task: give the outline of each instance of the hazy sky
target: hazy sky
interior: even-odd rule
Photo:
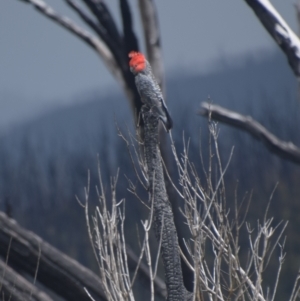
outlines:
[[[71,103],[73,98],[100,87],[104,91],[111,87],[115,89],[120,89],[95,52],[80,40],[39,13],[31,6],[19,0],[0,0],[0,126],[12,122],[21,116],[25,117],[50,107]],[[246,3],[242,0],[156,0],[162,36],[163,52],[166,72],[182,68],[196,70],[207,71],[209,65],[221,57],[232,57],[248,52],[254,52],[260,49],[272,49],[274,43]],[[273,0],[274,5],[293,29],[297,31],[297,25],[293,3],[297,0]],[[54,9],[70,17],[80,23],[76,15],[65,5],[63,0],[46,0]],[[117,19],[119,19],[118,0],[106,0]],[[134,21],[139,35],[140,19],[136,16]],[[137,12],[137,0],[131,0],[132,8]]]

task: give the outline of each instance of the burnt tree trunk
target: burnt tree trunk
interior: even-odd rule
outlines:
[[[37,280],[58,295],[68,300],[72,300],[91,301],[84,289],[85,287],[95,300],[101,301],[106,299],[102,289],[100,279],[94,273],[47,243],[33,233],[23,229],[17,224],[15,220],[8,218],[4,213],[0,212],[0,256],[5,258],[8,253],[8,265],[15,267],[21,272],[34,277],[37,268],[38,266]]]
[[[149,190],[153,204],[153,217],[155,234],[158,241],[161,239],[161,246],[162,258],[164,266],[167,290],[167,301],[175,301],[190,300],[191,294],[184,287],[179,248],[177,232],[175,227],[173,214],[166,190],[161,159],[158,142],[158,131],[159,119],[154,110],[152,110],[146,106],[142,106],[142,113],[144,121],[144,151],[147,167],[149,186]]]
[[[36,301],[54,301],[47,294],[42,291],[38,289],[31,283],[23,277],[17,273],[4,262],[0,259],[0,299],[4,301],[6,300],[15,301],[23,301],[27,300]]]

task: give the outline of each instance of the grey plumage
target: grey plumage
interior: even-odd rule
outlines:
[[[157,110],[157,112],[164,125],[165,128],[168,132],[172,128],[173,122],[166,105],[160,88],[152,72],[151,66],[148,61],[144,61],[146,62],[145,68],[141,71],[136,72],[132,67],[131,70],[135,76],[135,80],[136,86],[141,98],[141,101],[149,106],[154,110]]]

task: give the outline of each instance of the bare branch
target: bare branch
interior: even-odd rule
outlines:
[[[107,32],[108,36],[112,39],[117,46],[120,47],[122,46],[123,42],[122,38],[118,30],[114,20],[104,0],[97,0],[99,1],[91,0],[82,0],[88,7],[90,10],[94,15],[102,26],[104,27]]]
[[[139,259],[128,245],[126,245],[126,249],[128,258],[128,263],[129,267],[133,270],[133,266],[139,265],[139,269],[138,271],[140,276],[146,278],[144,279],[150,280],[150,276],[149,271],[145,263],[141,262],[139,264]],[[158,276],[156,275],[155,279],[153,281],[156,294],[162,296],[160,297],[165,297],[166,295],[166,288],[165,284],[162,279]]]
[[[105,300],[100,280],[95,274],[77,262],[50,245],[33,233],[22,228],[13,220],[8,218],[4,213],[0,212],[0,256],[5,256],[10,245],[9,258],[9,263],[15,266],[20,270],[34,277],[36,270],[37,263],[39,263],[39,270],[37,274],[37,281],[38,281],[64,298],[71,300],[90,300],[84,289],[84,286],[96,300]]]
[[[289,64],[298,79],[300,75],[300,41],[296,34],[294,33],[282,17],[272,5],[269,0],[245,0],[247,4],[251,7],[258,18],[272,37],[283,51],[287,57]]]
[[[107,43],[106,39],[107,39],[106,33],[104,28],[95,22],[80,6],[76,1],[72,0],[65,0],[65,1],[80,17],[88,26],[94,30],[101,39],[103,39],[104,42]]]
[[[129,4],[127,0],[119,0],[122,17],[123,26],[124,42],[125,46],[124,50],[127,58],[128,53],[133,50],[137,51],[139,50],[138,41],[135,34],[133,30],[132,17],[130,8]]]
[[[295,6],[296,14],[298,22],[298,37],[300,34],[300,2],[299,0],[293,5]]]
[[[211,118],[213,119],[230,125],[243,130],[251,134],[255,138],[263,142],[269,150],[279,156],[298,164],[300,164],[300,149],[290,142],[285,142],[281,140],[271,133],[264,127],[261,124],[254,120],[249,116],[245,116],[240,114],[221,107],[222,106],[214,105],[204,102],[201,105],[200,114],[207,117],[211,114]]]
[[[103,24],[95,23],[95,22],[80,6],[76,1],[72,0],[65,0],[69,6],[73,9],[88,26],[93,29],[100,38],[105,43],[112,53],[120,69],[123,71],[127,69],[127,59],[125,59],[125,55],[123,53],[121,48],[116,44],[115,37],[110,37],[106,29],[101,25]]]
[[[296,280],[294,284],[293,288],[289,301],[296,301],[298,297],[300,290],[300,271],[299,269],[298,274]]]
[[[280,246],[279,242],[282,238],[282,231],[278,233],[278,225],[273,227],[272,218],[257,224],[257,233],[255,234],[248,224],[250,250],[250,256],[245,268],[240,263],[240,247],[232,229],[233,222],[237,223],[240,218],[238,213],[232,221],[229,215],[224,194],[224,188],[221,184],[214,185],[213,182],[221,183],[227,168],[223,170],[218,151],[217,135],[218,131],[215,124],[211,122],[209,128],[215,147],[209,151],[211,165],[218,168],[216,180],[212,181],[213,173],[207,173],[205,189],[201,184],[197,171],[189,160],[188,155],[188,147],[184,147],[183,153],[178,160],[177,153],[173,151],[179,173],[179,181],[185,201],[184,216],[193,239],[187,242],[186,247],[193,261],[192,268],[194,275],[194,300],[257,300],[264,301],[268,300],[268,292],[265,297],[262,282],[265,269],[269,262],[268,257],[273,251],[273,246]],[[213,262],[207,259],[205,252],[209,244],[213,252]],[[277,272],[277,280],[280,274],[281,265]],[[274,291],[276,290],[277,282],[275,282]],[[276,230],[277,235],[272,238]]]
[[[147,54],[147,57],[151,65],[154,74],[163,92],[164,90],[164,74],[162,58],[161,41],[160,36],[160,32],[158,22],[158,18],[156,8],[153,0],[139,0],[139,7],[141,16],[141,20],[143,25],[145,41]]]
[[[31,4],[41,13],[74,34],[94,49],[100,56],[103,60],[105,64],[108,69],[121,84],[127,93],[130,99],[132,99],[132,94],[126,86],[125,82],[123,78],[122,73],[112,53],[103,41],[98,38],[82,28],[76,24],[68,18],[57,13],[53,8],[48,5],[42,0],[21,0]]]
[[[45,293],[36,288],[36,287],[27,280],[17,273],[4,262],[0,259],[0,274],[1,276],[0,281],[1,285],[0,290],[0,294],[2,298],[1,300],[8,300],[21,301],[25,300],[38,301],[52,301],[52,299]]]

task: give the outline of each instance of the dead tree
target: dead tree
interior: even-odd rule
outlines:
[[[300,76],[300,39],[292,30],[270,2],[269,0],[244,0],[252,9],[262,24],[284,53],[293,72],[298,80]],[[268,149],[279,156],[299,164],[299,148],[298,148],[290,142],[287,143],[282,141],[273,134],[268,131],[261,125],[251,117],[245,117],[236,112],[227,110],[227,109],[205,103],[202,103],[200,111],[202,115],[207,117],[211,116],[211,118],[247,131],[260,140],[264,142]],[[299,19],[299,2],[296,6],[297,15]]]
[[[30,300],[35,301],[53,301],[53,299],[49,297],[46,293],[42,291],[37,288],[31,283],[7,265],[4,261],[0,260],[0,297],[3,301],[7,300],[18,301]]]
[[[174,301],[188,300],[192,298],[191,294],[184,287],[180,256],[180,252],[177,233],[175,226],[173,213],[166,190],[158,139],[158,132],[159,116],[147,106],[142,106],[142,114],[144,121],[144,150],[148,176],[148,187],[153,208],[153,218],[155,233],[157,240],[161,242],[161,249],[164,266],[167,291],[167,300]]]
[[[282,50],[286,56],[290,66],[296,77],[299,79],[300,73],[300,41],[298,37],[288,25],[269,0],[244,0],[250,6],[257,17],[268,32],[274,40]]]
[[[187,147],[179,156],[173,143],[172,149],[178,173],[178,179],[172,184],[185,205],[182,215],[192,237],[185,240],[185,246],[192,260],[187,259],[180,250],[172,210],[166,191],[161,157],[158,145],[158,129],[159,117],[146,106],[141,108],[144,120],[144,138],[142,142],[144,161],[134,148],[133,152],[137,157],[137,161],[133,160],[135,173],[145,175],[146,186],[141,175],[138,180],[148,189],[149,203],[144,202],[143,198],[137,194],[136,185],[129,180],[129,189],[149,210],[149,218],[142,222],[145,231],[138,263],[145,257],[148,265],[152,301],[156,295],[153,285],[156,275],[158,260],[153,264],[150,249],[149,233],[152,225],[159,243],[158,252],[162,258],[165,274],[168,301],[179,300],[222,300],[258,300],[263,301],[274,300],[278,289],[278,282],[285,256],[284,249],[284,233],[288,222],[281,222],[276,225],[272,217],[268,217],[269,203],[263,219],[253,226],[246,220],[251,198],[239,204],[237,199],[232,207],[227,207],[225,183],[224,177],[233,153],[224,167],[220,157],[217,140],[218,130],[214,121],[208,126],[211,137],[209,148],[209,159],[207,170],[203,166],[206,177],[199,177],[194,165],[189,159]],[[111,199],[108,206],[106,194],[99,171],[100,184],[98,190],[99,205],[95,211],[91,225],[88,212],[88,201],[89,189],[86,189],[86,212],[90,237],[98,264],[102,283],[108,300],[117,301],[134,301],[135,297],[132,289],[136,276],[131,277],[128,272],[124,230],[125,210],[125,199],[119,200],[116,195],[116,186],[118,175],[111,182]],[[188,292],[183,283],[180,254],[184,259],[194,276],[193,293]],[[271,287],[262,281],[271,258],[278,259],[278,269]],[[300,290],[299,279],[297,279],[289,301],[295,301]],[[248,236],[247,258],[245,262],[245,246],[240,244],[240,236]],[[216,175],[211,172],[217,167]],[[233,213],[229,214],[230,209]]]
[[[91,0],[82,0],[79,2],[75,0],[64,0],[67,5],[77,14],[90,29],[90,32],[84,29],[67,17],[56,11],[43,0],[19,0],[31,5],[40,13],[75,35],[94,50],[101,58],[109,71],[115,78],[122,88],[129,101],[136,123],[144,120],[139,117],[142,104],[135,85],[133,76],[128,67],[128,53],[132,50],[139,50],[140,44],[134,32],[132,13],[128,0],[119,0],[120,9],[122,20],[122,32],[119,32],[116,21],[113,17],[108,6],[104,0],[99,1]],[[147,57],[152,67],[153,72],[164,94],[164,72],[162,56],[161,39],[158,21],[158,17],[154,0],[139,0],[139,12],[143,29],[145,45]],[[160,145],[161,151],[167,165],[169,164],[167,157],[167,151],[164,131],[160,131]],[[176,209],[179,207],[173,194],[172,201]],[[169,195],[173,192],[167,185]],[[184,263],[185,271],[188,271]],[[88,13],[84,9],[88,8]],[[143,131],[142,127],[138,128]]]
[[[123,27],[123,33],[119,32],[115,21],[105,1],[84,0],[80,1],[89,9],[89,13],[75,0],[64,0],[69,7],[76,13],[91,30],[91,32],[84,29],[67,17],[62,15],[57,12],[43,0],[19,0],[21,1],[30,4],[42,14],[75,35],[92,48],[100,56],[110,73],[112,74],[123,89],[129,101],[133,113],[137,121],[142,104],[135,86],[133,76],[130,71],[128,65],[128,53],[133,50],[139,50],[139,44],[133,28],[133,23],[131,10],[127,0],[119,0]],[[163,72],[159,29],[156,8],[153,0],[146,1],[141,1],[139,5],[142,22],[144,29],[147,54],[154,73],[163,89]]]
[[[80,264],[76,261],[47,243],[35,234],[19,226],[16,221],[8,217],[4,213],[0,212],[0,257],[7,258],[7,262],[0,261],[0,296],[3,295],[9,300],[23,301],[32,299],[38,301],[49,301],[53,300],[42,291],[38,289],[20,274],[26,275],[42,284],[57,295],[62,297],[67,300],[76,300],[77,297],[81,300],[90,300],[85,290],[86,289],[95,300],[106,300],[101,283],[101,278]],[[128,245],[126,249],[129,266],[133,271],[138,263],[138,258]],[[158,296],[165,296],[165,286],[163,281],[157,276],[154,282],[155,290]],[[146,280],[150,279],[147,267],[142,262],[139,266],[138,275]]]
[[[4,258],[8,258],[7,264],[15,269],[19,272],[26,274],[34,278],[35,274],[38,281],[60,296],[68,300],[75,300],[77,299],[89,301],[90,299],[86,292],[85,287],[96,300],[106,300],[103,291],[99,277],[91,271],[80,264],[76,261],[47,243],[33,233],[24,229],[17,224],[15,220],[8,218],[4,213],[0,212],[0,255]],[[4,288],[8,287],[11,283],[10,291],[14,290],[11,268],[7,269],[8,273],[6,275],[5,267],[2,267]],[[19,277],[15,279],[19,285],[19,290],[28,291],[28,285],[23,281],[18,281]],[[23,300],[30,300],[30,298],[26,299],[24,294]],[[44,295],[39,300],[44,300]]]

